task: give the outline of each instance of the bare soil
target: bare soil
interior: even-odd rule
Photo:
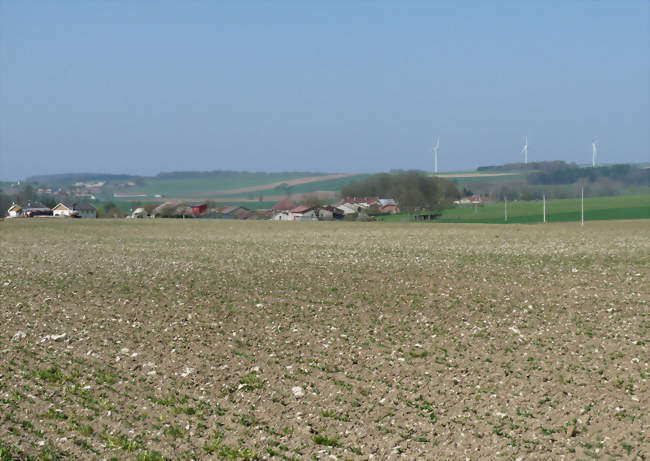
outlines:
[[[395,459],[648,459],[648,373],[650,233],[649,221],[525,226],[356,223],[296,223],[171,220],[24,220],[0,222],[0,277],[2,334],[0,338],[0,454],[6,459],[26,457],[96,459],[256,459]]]

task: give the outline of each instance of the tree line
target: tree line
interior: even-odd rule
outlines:
[[[341,189],[340,193],[342,198],[349,197],[368,197],[391,198],[397,201],[401,210],[411,212],[422,210],[429,210],[438,211],[450,206],[452,202],[461,196],[453,181],[446,179],[430,176],[423,172],[412,170],[393,174],[383,173],[372,176],[361,182],[351,184]]]

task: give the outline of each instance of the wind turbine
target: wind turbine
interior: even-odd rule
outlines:
[[[592,142],[592,167],[596,167],[597,163],[597,145],[598,141],[597,139]]]
[[[525,144],[521,152],[524,156],[524,163],[527,164],[528,162],[528,144],[527,135],[525,138]]]
[[[439,135],[437,138],[436,144],[434,148],[434,172],[437,173],[438,173],[438,160],[439,140]]]

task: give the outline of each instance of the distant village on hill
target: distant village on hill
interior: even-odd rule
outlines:
[[[259,220],[290,221],[347,220],[372,220],[375,216],[395,214],[400,212],[397,202],[390,198],[368,197],[348,197],[333,205],[326,205],[305,203],[299,204],[287,198],[277,203],[270,209],[249,209],[243,206],[215,206],[209,207],[207,202],[192,205],[179,201],[170,201],[154,207],[137,207],[126,219],[159,218],[175,218]],[[61,202],[51,209],[40,202],[34,201],[21,205],[13,203],[7,211],[9,218],[76,218],[93,219],[97,217],[96,208],[88,202],[69,203]]]

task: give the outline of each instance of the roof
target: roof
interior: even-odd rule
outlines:
[[[60,202],[54,207],[55,209],[57,208],[61,205],[66,208],[70,210],[73,210],[73,206],[70,203],[66,202]]]
[[[76,210],[88,210],[93,211],[97,209],[91,204],[87,202],[80,202],[78,203],[73,204],[73,209]]]
[[[255,211],[246,209],[242,207],[240,210],[239,210],[234,214],[237,219],[246,219],[251,216],[255,214]]]
[[[19,206],[21,205],[14,203],[9,207],[8,211],[16,210],[20,210],[23,208]]]
[[[223,214],[230,214],[240,209],[242,207],[236,206],[226,206],[219,210],[220,213]]]
[[[32,201],[34,202],[27,202],[27,203],[23,208],[26,210],[49,210],[51,209],[40,202],[36,201]]]
[[[297,205],[288,198],[287,198],[274,205],[272,209],[275,211],[286,211],[294,209]]]
[[[304,213],[313,209],[312,207],[309,207],[301,205],[290,210],[291,213]]]

